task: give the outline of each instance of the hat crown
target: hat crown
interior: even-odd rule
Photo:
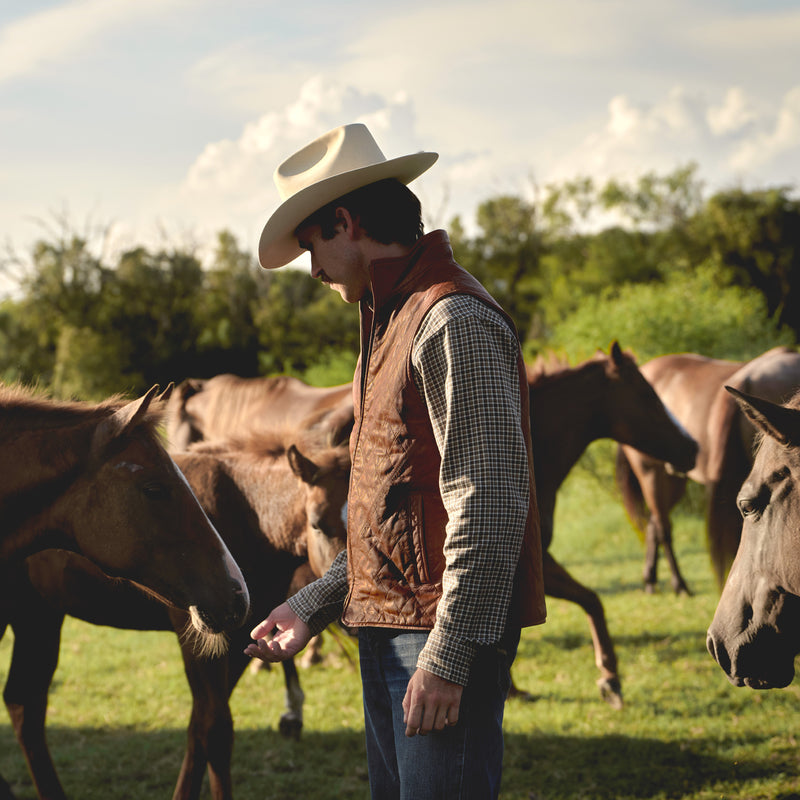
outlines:
[[[361,123],[353,123],[333,129],[294,154],[279,165],[274,174],[274,181],[282,200],[285,200],[308,186],[342,173],[385,162],[386,159],[367,127]]]

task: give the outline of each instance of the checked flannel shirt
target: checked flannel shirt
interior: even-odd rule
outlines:
[[[418,666],[452,682],[466,685],[477,646],[497,643],[503,633],[512,590],[513,578],[525,529],[529,500],[529,482],[526,446],[520,425],[519,377],[517,369],[518,339],[502,317],[493,309],[469,295],[456,294],[442,299],[428,312],[413,342],[412,359],[415,381],[428,408],[437,445],[441,454],[440,487],[448,518],[445,552],[447,566],[435,625],[418,660]],[[346,551],[341,552],[325,575],[290,598],[289,605],[316,635],[339,616],[348,591]]]

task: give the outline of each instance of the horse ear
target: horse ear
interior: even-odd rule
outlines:
[[[313,486],[319,477],[320,470],[317,465],[301,453],[293,443],[287,450],[287,457],[291,468],[294,473],[305,482]]]
[[[142,397],[126,404],[101,422],[97,427],[94,434],[92,443],[93,449],[102,449],[113,440],[134,427],[143,419],[156,395],[159,388],[156,384]]]
[[[610,354],[614,363],[618,366],[622,366],[624,359],[624,355],[620,346],[617,340],[613,340],[610,350]]]
[[[800,446],[800,410],[786,407],[755,396],[749,395],[727,385],[723,387],[733,396],[744,413],[753,423],[758,428],[782,445]]]
[[[170,382],[161,394],[156,397],[156,402],[166,402],[170,397],[175,387],[174,382]]]

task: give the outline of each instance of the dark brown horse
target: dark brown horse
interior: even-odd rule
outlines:
[[[608,438],[631,445],[687,470],[693,466],[697,451],[697,444],[675,421],[638,368],[632,356],[623,352],[615,341],[608,355],[602,354],[576,367],[529,374],[531,426],[536,490],[541,517],[545,591],[547,595],[577,603],[588,615],[597,666],[601,674],[598,684],[603,698],[616,707],[623,705],[616,657],[601,600],[595,592],[576,581],[550,554],[557,490],[589,444],[597,439]]]
[[[108,401],[100,404],[58,402],[33,395],[18,388],[3,387],[0,393],[0,514],[3,521],[0,536],[0,565],[46,548],[58,547],[83,554],[110,575],[130,579],[168,603],[191,611],[196,627],[217,632],[240,626],[248,609],[247,589],[240,570],[175,465],[162,446],[155,427],[158,417],[149,410],[156,397],[157,387],[135,402]]]
[[[346,541],[342,514],[349,478],[349,456],[346,447],[331,448],[303,442],[287,448],[273,437],[259,436],[239,445],[214,445],[174,457],[241,566],[251,588],[253,616],[228,635],[228,652],[211,657],[202,650],[209,643],[187,634],[188,615],[151,599],[126,581],[111,580],[86,560],[60,550],[46,551],[28,559],[24,569],[15,569],[0,592],[1,625],[11,624],[15,634],[13,657],[4,696],[40,798],[65,798],[46,745],[44,727],[48,688],[57,663],[61,627],[65,613],[95,624],[144,630],[174,630],[178,635],[193,702],[186,753],[174,793],[174,798],[198,798],[207,767],[212,798],[232,798],[231,773],[233,726],[228,699],[249,659],[243,654],[253,623],[286,597],[291,578],[300,564],[308,563],[320,575]],[[281,720],[281,731],[297,735],[302,724],[302,693],[292,664],[294,680],[287,685],[288,710]]]
[[[688,477],[706,487],[707,513],[707,537],[711,559],[720,587],[736,551],[740,526],[734,498],[752,463],[753,429],[743,418],[738,406],[723,388],[726,383],[746,391],[753,391],[777,403],[786,399],[800,383],[800,355],[786,347],[777,347],[746,363],[716,360],[693,354],[663,356],[643,365],[642,372],[651,382],[665,404],[698,442],[700,449],[695,468],[684,475],[680,469],[629,447],[620,447],[617,456],[617,476],[626,509],[634,525],[645,533],[646,551],[644,574],[645,588],[652,592],[656,586],[658,549],[662,546],[671,570],[673,590],[690,593],[673,552],[670,513],[684,494]]]
[[[315,418],[317,426],[325,430],[335,443],[344,442],[349,434],[353,419],[352,383],[331,387],[313,387],[291,376],[244,378],[229,374],[221,374],[208,379],[187,379],[178,386],[167,407],[167,435],[172,451],[183,451],[193,442],[219,439],[265,428],[279,429],[288,425],[293,426],[301,420]]]
[[[743,411],[760,430],[762,438],[751,470],[738,495],[738,506],[743,518],[740,544],[707,635],[707,649],[734,685],[760,689],[785,687],[794,679],[796,654],[800,653],[800,497],[800,394],[784,406],[742,393],[734,393]]]

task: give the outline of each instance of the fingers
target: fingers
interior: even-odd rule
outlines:
[[[263,639],[272,633],[276,626],[272,613],[266,619],[253,628],[250,634],[251,638],[255,640],[259,640]]]
[[[409,682],[402,704],[406,726],[405,736],[424,735],[433,731],[440,731],[449,726],[457,724],[462,690],[461,686],[448,682],[422,670],[417,670]]]

